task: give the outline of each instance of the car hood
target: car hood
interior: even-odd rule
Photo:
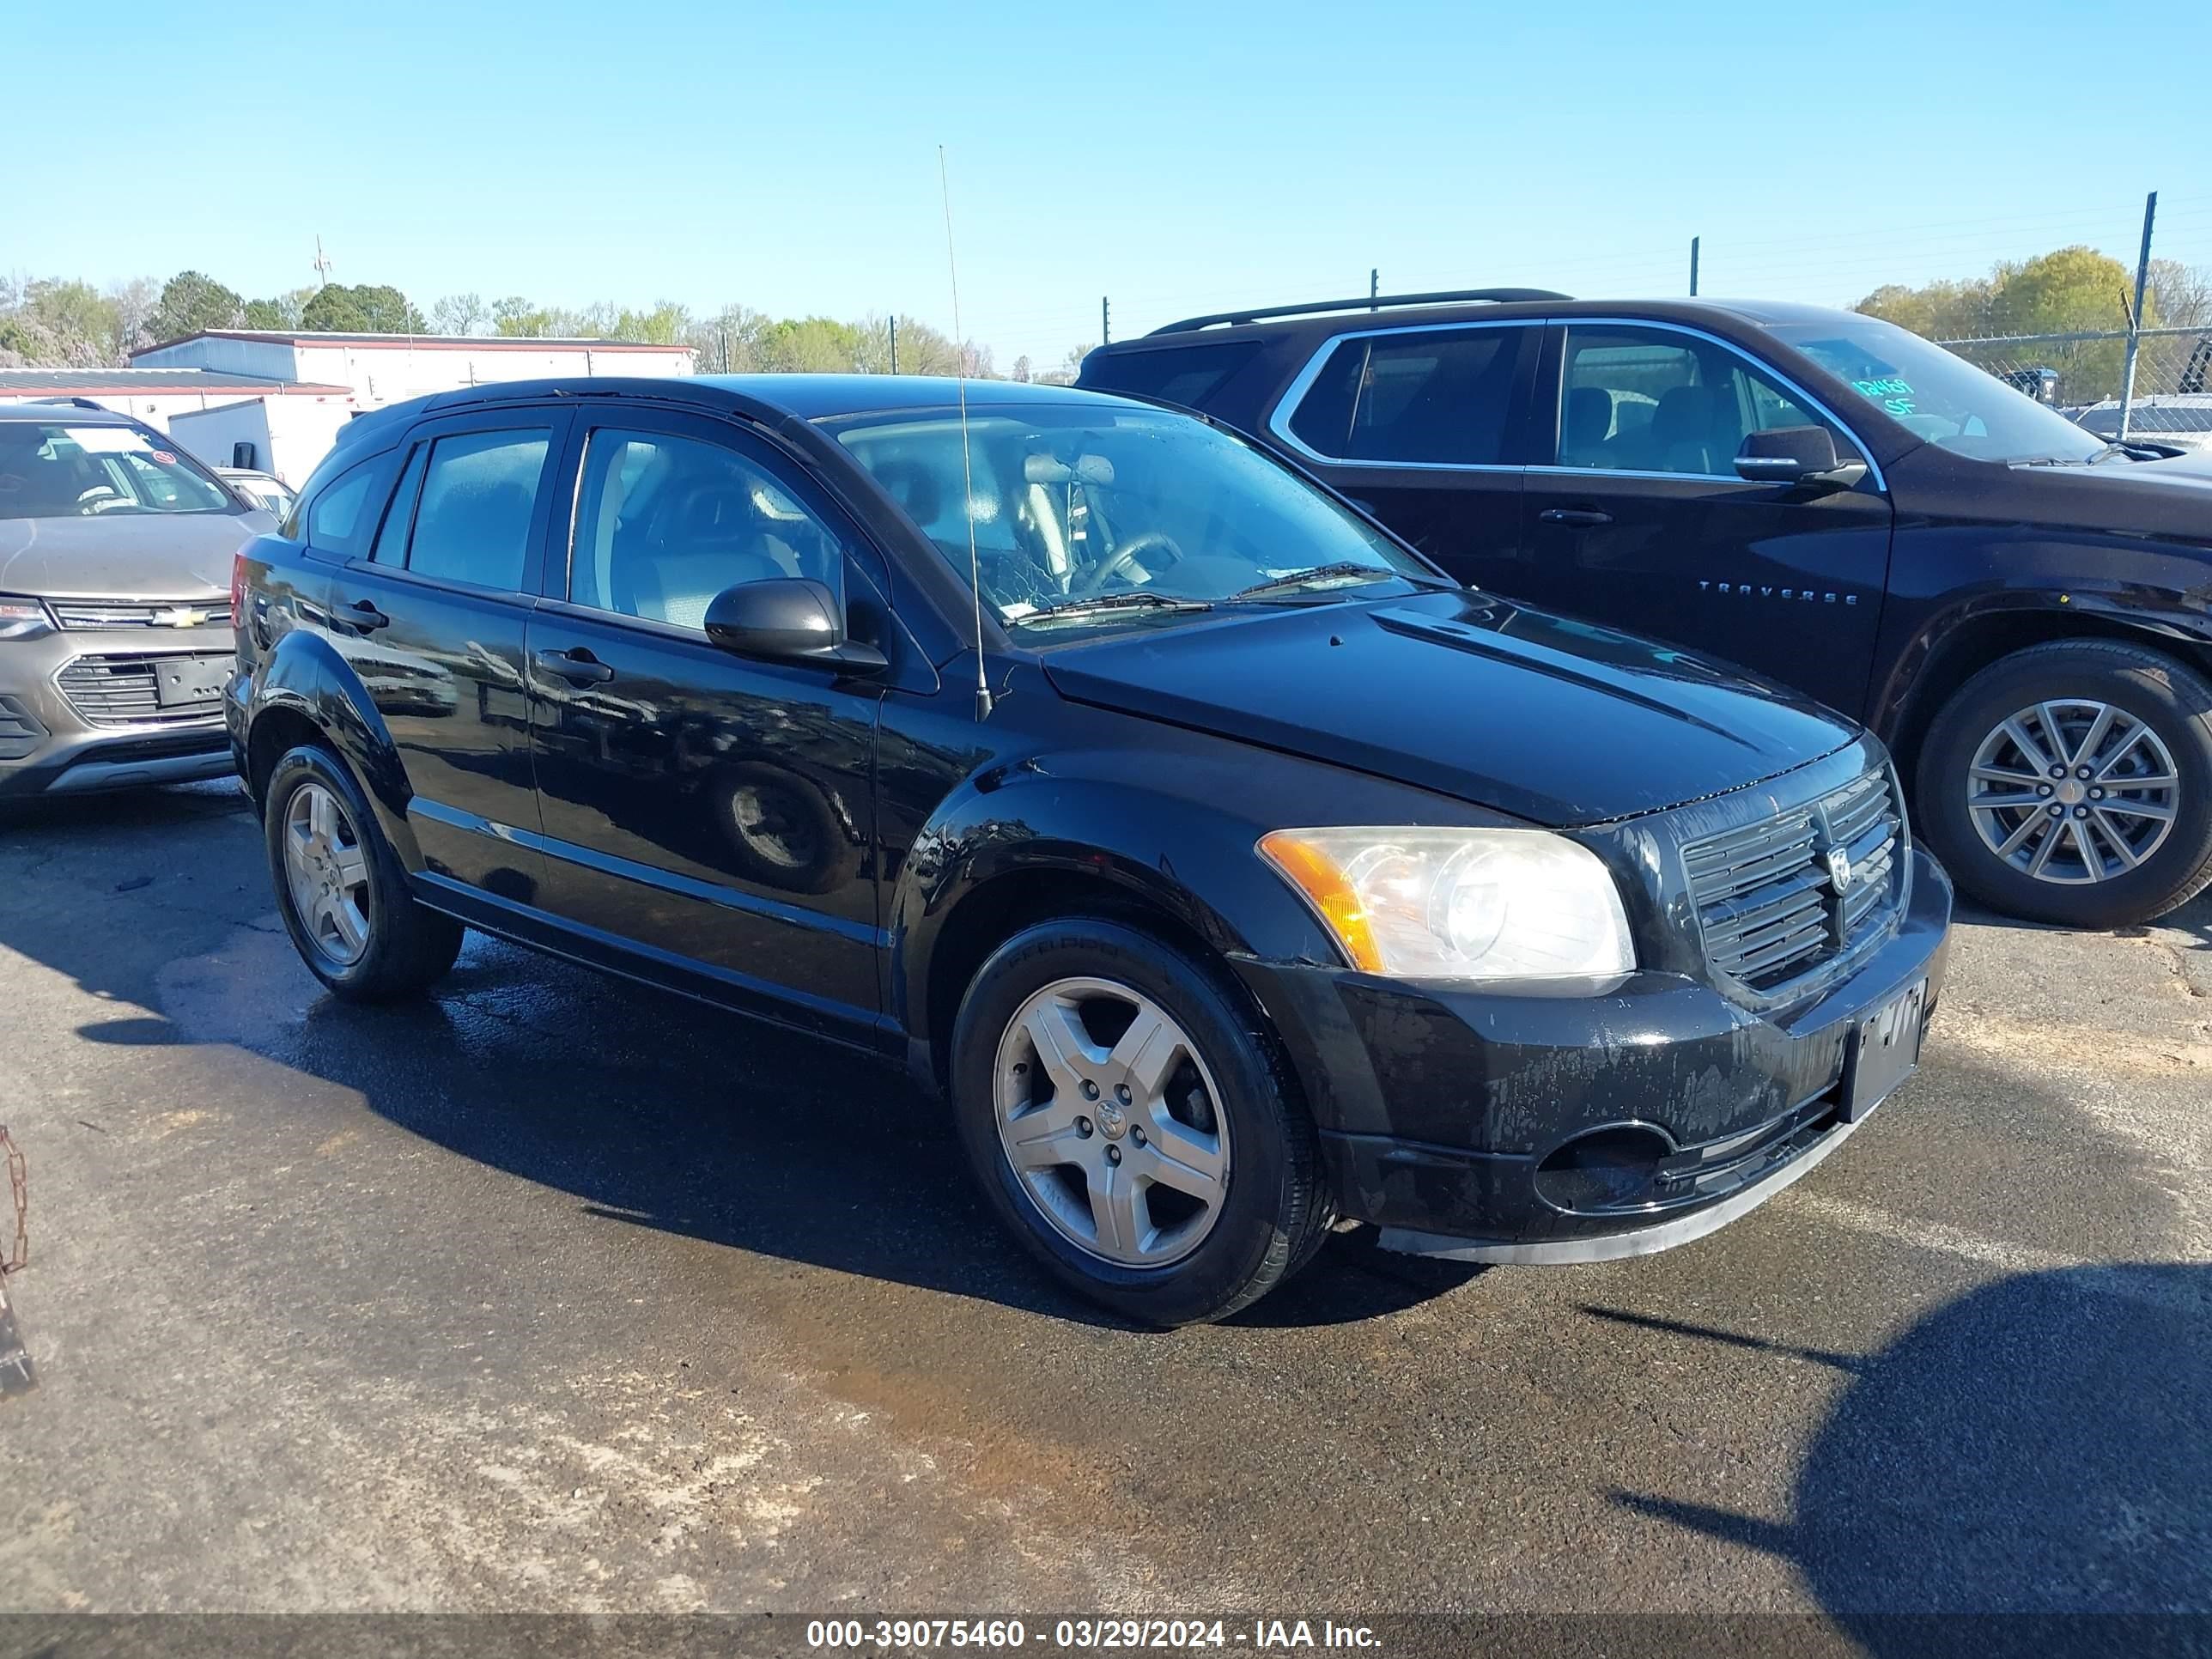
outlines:
[[[1624,818],[1750,786],[1838,750],[1860,735],[1844,716],[1749,674],[1635,637],[1466,590],[1262,612],[1222,611],[1200,623],[1121,635],[1049,653],[1043,665],[1054,687],[1069,698],[1306,756],[1445,793],[1550,827],[1570,827]]]
[[[228,593],[233,556],[247,541],[276,527],[269,514],[257,510],[241,514],[191,514],[0,520],[0,592],[33,597],[136,599],[184,599]]]
[[[2012,469],[2024,488],[2007,504],[2008,514],[2028,522],[2106,532],[2123,532],[2212,545],[2212,462],[2196,454],[2144,462],[2110,462],[2094,466]]]

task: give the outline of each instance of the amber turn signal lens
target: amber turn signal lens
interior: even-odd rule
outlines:
[[[1384,971],[1383,960],[1364,908],[1355,888],[1337,863],[1312,843],[1288,832],[1275,831],[1260,839],[1258,850],[1302,893],[1337,939],[1354,967],[1374,974]]]

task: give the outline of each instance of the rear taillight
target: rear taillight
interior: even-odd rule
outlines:
[[[234,626],[243,620],[246,582],[246,558],[243,549],[234,554],[230,587],[230,609]]]

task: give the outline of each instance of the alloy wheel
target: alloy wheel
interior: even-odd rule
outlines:
[[[333,966],[343,969],[359,962],[368,949],[371,933],[368,851],[340,799],[324,784],[309,780],[295,791],[288,802],[283,842],[288,887],[301,926],[317,951]]]
[[[997,1046],[994,1087],[995,1119],[1001,1146],[1014,1174],[1048,1224],[1091,1257],[1124,1267],[1164,1267],[1189,1255],[1208,1237],[1220,1217],[1231,1175],[1229,1129],[1218,1092],[1192,1039],[1164,1010],[1131,988],[1103,978],[1056,980],[1030,996],[1012,1015]]]
[[[1969,816],[1986,848],[2006,864],[2040,881],[2075,885],[2099,883],[2135,870],[2156,853],[2171,832],[2179,808],[2179,778],[2171,751],[2149,726],[2116,706],[2093,699],[2051,699],[2020,710],[1987,733],[1973,757],[1966,786]]]

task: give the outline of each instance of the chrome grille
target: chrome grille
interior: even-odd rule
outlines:
[[[179,625],[174,617],[180,613],[200,613],[206,619],[197,626],[228,628],[232,621],[228,599],[209,601],[173,600],[137,602],[55,599],[47,603],[61,629],[74,631],[100,631],[149,629],[172,629]]]
[[[1715,971],[1762,994],[1774,993],[1850,948],[1880,927],[1897,907],[1901,880],[1902,817],[1893,781],[1886,771],[1869,773],[1820,799],[1761,822],[1691,844],[1683,849],[1686,872],[1697,908],[1707,961]],[[1838,848],[1848,855],[1851,878],[1839,894],[1831,876],[1830,854]]]
[[[159,665],[175,658],[148,655],[81,656],[63,667],[55,681],[73,708],[88,721],[99,726],[206,720],[220,714],[221,699],[164,708],[160,702],[157,684]]]

